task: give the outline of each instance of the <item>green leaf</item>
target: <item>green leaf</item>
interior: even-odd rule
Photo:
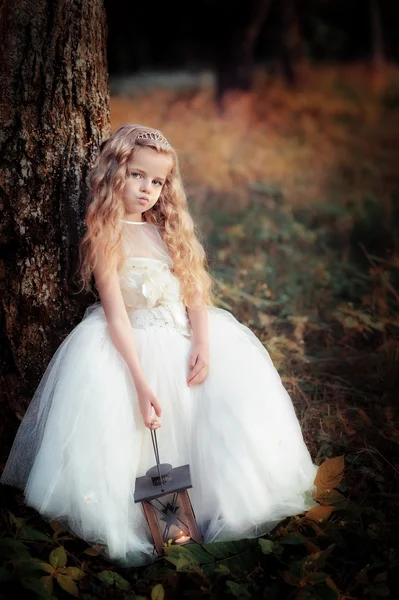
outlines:
[[[18,565],[18,570],[21,577],[26,575],[26,576],[38,571],[42,570],[42,561],[36,558],[31,556],[27,557],[23,556],[17,563]]]
[[[370,594],[373,594],[380,597],[386,598],[390,596],[390,591],[388,587],[385,583],[381,582],[376,583],[370,584],[369,589]]]
[[[8,510],[10,522],[13,523],[16,527],[18,529],[24,526],[26,519],[22,518],[15,517],[15,515],[9,511]]]
[[[28,558],[31,556],[29,550],[25,544],[20,540],[15,538],[7,537],[2,537],[0,540],[0,555],[7,558],[17,557],[18,558],[23,557]]]
[[[226,566],[233,574],[239,573],[241,576],[246,573],[252,571],[257,565],[259,561],[258,553],[250,550],[246,550],[248,551],[232,556],[231,556],[218,563],[210,565],[204,565],[204,572],[209,576],[214,569],[217,564]]]
[[[263,553],[266,554],[270,554],[274,552],[274,543],[273,541],[268,539],[260,538],[259,543]]]
[[[209,544],[204,544],[202,545],[203,549],[217,559],[222,559],[226,558],[226,554],[223,552],[218,543],[207,543]]]
[[[309,560],[308,555],[301,560],[291,560],[289,564],[289,572],[294,576],[299,579],[302,578],[305,572],[308,568]]]
[[[173,545],[164,547],[164,552],[166,556],[176,558],[185,557],[189,559],[192,558],[192,554],[190,552],[187,548],[187,544],[186,546],[180,546],[175,544]]]
[[[190,566],[198,566],[198,562],[192,553],[185,547],[174,545],[170,545],[172,546],[165,547],[164,551],[166,560],[174,565],[178,571],[186,570]]]
[[[51,576],[44,576],[39,579],[33,578],[21,577],[20,582],[25,588],[35,592],[39,597],[48,600],[51,598],[51,592],[49,592],[46,586],[44,581],[47,577],[52,580]],[[53,581],[49,582],[49,587],[51,586],[52,582]]]
[[[207,564],[215,562],[215,557],[200,544],[188,544],[184,546],[190,553],[197,563],[201,565]]]
[[[280,543],[285,545],[297,545],[305,543],[303,537],[297,534],[289,534],[279,539]]]
[[[202,547],[206,552],[208,552],[218,559],[224,559],[230,556],[238,554],[245,552],[250,549],[258,546],[258,543],[256,539],[241,540],[233,542],[218,542],[206,544],[203,544]]]
[[[229,591],[234,597],[242,599],[251,599],[251,595],[248,589],[249,586],[246,584],[240,584],[236,582],[230,580],[226,580],[226,585]]]
[[[130,589],[131,588],[131,584],[124,578],[120,575],[118,573],[114,572],[114,578],[115,584],[118,588],[126,591]]]
[[[19,529],[18,534],[20,538],[33,541],[46,541],[50,542],[53,540],[49,536],[29,526],[24,526]]]
[[[198,569],[199,565],[204,566],[204,571],[199,570],[198,573],[210,575],[216,568],[222,564],[230,571],[235,568],[243,571],[253,569],[258,560],[257,553],[259,546],[256,539],[233,542],[219,542],[211,544],[188,544],[184,546],[171,545],[164,548],[165,556],[166,560],[174,565],[179,570],[185,571],[191,569]],[[179,560],[183,558],[187,560]]]
[[[331,544],[325,549],[312,555],[311,559],[313,560],[317,568],[324,568],[328,557],[331,553],[335,547],[337,545],[334,543],[332,544]]]
[[[102,570],[98,575],[99,579],[108,586],[113,585],[114,583],[114,572],[109,570]]]
[[[56,569],[57,568],[63,567],[65,566],[67,561],[67,557],[65,549],[63,546],[59,546],[50,553],[49,560],[50,564]]]
[[[218,565],[215,569],[215,573],[217,573],[221,575],[230,575],[231,573],[230,569],[225,565],[221,563],[222,564],[218,564]]]
[[[313,591],[314,595],[313,596],[314,600],[339,600],[340,598],[339,594],[333,589],[327,585],[318,585],[320,586],[315,586],[312,591]]]
[[[324,583],[329,576],[327,573],[320,571],[321,572],[317,572],[311,573],[308,577],[308,581],[314,584]]]
[[[193,564],[195,563],[190,563],[190,562],[186,557],[182,557],[176,558],[171,556],[167,556],[165,559],[176,567],[176,570],[181,570],[188,565]]]
[[[4,582],[8,581],[13,578],[13,574],[5,567],[0,567],[0,583],[4,583]]]

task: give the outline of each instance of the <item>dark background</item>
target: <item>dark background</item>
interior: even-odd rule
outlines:
[[[202,0],[196,3],[184,2],[132,2],[128,0],[105,0],[108,23],[108,56],[110,75],[128,73],[143,69],[183,68],[194,69],[212,66],[228,38],[245,25],[261,2],[251,1]],[[399,55],[399,3],[395,0],[289,0],[271,0],[268,12],[254,46],[254,58],[260,62],[278,59],[280,54],[282,39],[288,32],[284,15],[287,10],[295,14],[291,18],[297,28],[304,56],[315,61],[347,61],[371,59],[375,50],[376,20],[380,21],[384,59],[397,62]]]

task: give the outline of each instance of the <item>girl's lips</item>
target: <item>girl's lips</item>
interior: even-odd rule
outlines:
[[[137,200],[142,204],[144,204],[148,203],[149,200],[147,198],[141,197]]]

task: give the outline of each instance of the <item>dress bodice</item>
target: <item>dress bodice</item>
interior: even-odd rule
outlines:
[[[124,301],[127,309],[144,308],[151,308],[164,304],[176,303],[182,301],[180,281],[172,272],[169,265],[161,259],[142,257],[128,257],[118,272],[120,285]]]
[[[125,305],[133,325],[147,329],[155,325],[159,327],[173,327],[188,337],[191,333],[186,308],[183,302],[183,296],[180,281],[173,272],[173,262],[163,241],[156,227],[148,223],[138,223],[123,221],[122,239],[125,252],[127,257],[118,271],[120,286]]]

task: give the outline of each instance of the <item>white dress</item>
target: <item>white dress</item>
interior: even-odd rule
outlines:
[[[285,517],[301,513],[316,504],[310,498],[317,469],[305,444],[292,402],[267,351],[251,330],[242,324],[228,311],[208,306],[210,363],[208,376],[202,384],[187,387],[192,336],[179,281],[172,271],[173,263],[157,229],[151,224],[122,221],[123,241],[129,256],[119,271],[120,285],[131,324],[140,361],[147,380],[163,406],[162,426],[157,432],[161,462],[171,463],[175,467],[190,463],[192,484],[189,494],[201,536],[205,542],[240,539],[265,534]],[[112,343],[102,305],[96,302],[62,343],[50,362],[20,425],[0,481],[23,489],[26,504],[36,509],[48,520],[55,518],[88,543],[105,544],[104,554],[117,563],[128,566],[144,564],[154,560],[152,539],[141,504],[134,501],[135,480],[155,464],[150,432],[143,424],[133,380],[124,360]]]

